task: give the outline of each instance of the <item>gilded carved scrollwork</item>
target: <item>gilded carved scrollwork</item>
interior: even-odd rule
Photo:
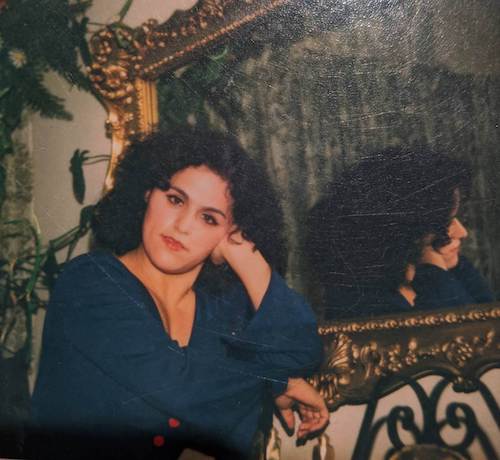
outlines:
[[[112,188],[112,173],[121,154],[132,136],[140,132],[138,122],[143,111],[147,110],[147,106],[141,106],[138,88],[140,84],[133,71],[133,64],[139,62],[141,58],[139,51],[134,45],[133,34],[128,28],[116,26],[111,26],[93,35],[90,44],[93,61],[92,65],[88,68],[89,76],[96,92],[100,95],[108,111],[108,117],[106,121],[106,132],[112,140],[111,158],[105,181],[105,189]]]
[[[193,58],[199,52],[230,37],[231,34],[267,15],[279,7],[289,2],[289,0],[202,0],[187,13],[178,12],[166,24],[159,24],[154,21],[149,21],[141,27],[143,32],[139,40],[145,51],[144,65],[135,67],[140,72],[144,78],[155,78],[166,70],[184,64]]]
[[[188,63],[205,50],[230,38],[231,34],[267,15],[290,0],[199,0],[197,4],[188,11],[178,11],[166,23],[160,23],[152,18],[139,27],[133,29],[119,23],[111,24],[94,34],[90,42],[92,65],[87,69],[94,88],[101,98],[108,111],[108,118],[106,124],[107,133],[112,139],[111,161],[105,181],[105,189],[112,187],[112,177],[114,168],[120,156],[132,137],[149,133],[158,122],[158,111],[155,80],[164,72],[172,70]]]
[[[343,332],[347,333],[352,332],[357,333],[371,331],[397,329],[455,324],[460,324],[470,322],[496,320],[500,319],[500,308],[497,304],[492,306],[461,309],[454,309],[453,311],[443,312],[424,313],[408,315],[402,315],[385,319],[336,323],[322,325],[319,329],[320,334],[325,335],[335,333]]]
[[[131,105],[134,99],[134,77],[132,69],[133,64],[143,59],[135,45],[132,32],[128,28],[118,26],[112,27],[111,26],[93,35],[90,44],[93,62],[88,70],[92,83],[105,102],[118,104]]]
[[[485,368],[500,361],[500,342],[498,336],[499,308],[495,306],[455,308],[453,312],[440,312],[406,315],[390,319],[376,319],[364,322],[334,323],[319,328],[325,343],[326,356],[324,368],[310,380],[319,390],[332,410],[349,403],[359,403],[367,401],[383,377],[398,375],[409,377],[416,377],[435,372],[449,375],[456,391],[470,391],[474,389],[476,380]],[[393,379],[387,383],[383,393],[388,393],[403,384],[403,380]]]

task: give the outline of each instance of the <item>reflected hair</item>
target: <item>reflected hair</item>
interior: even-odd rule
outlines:
[[[95,208],[92,226],[97,246],[111,250],[117,255],[122,255],[138,247],[142,239],[142,226],[147,206],[145,198],[147,192],[155,188],[168,191],[170,178],[187,167],[205,166],[226,181],[233,201],[232,208],[233,221],[242,232],[244,237],[253,242],[273,268],[282,273],[286,270],[286,247],[283,229],[283,213],[277,196],[264,169],[255,161],[249,157],[233,136],[215,132],[186,128],[173,134],[157,131],[143,139],[135,139],[128,148],[116,168],[114,186],[97,204]]]
[[[321,280],[325,287],[333,285],[343,286],[374,287],[395,290],[406,283],[406,272],[409,264],[415,264],[419,261],[424,244],[432,244],[436,250],[449,243],[448,228],[451,222],[453,209],[458,205],[458,195],[462,202],[469,193],[471,177],[469,164],[424,147],[408,149],[393,147],[367,156],[344,171],[339,178],[331,183],[323,196],[311,210],[308,217],[307,251],[312,267],[318,271]]]

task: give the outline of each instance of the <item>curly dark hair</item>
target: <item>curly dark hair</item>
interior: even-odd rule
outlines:
[[[133,141],[116,168],[114,187],[96,204],[92,226],[97,245],[109,249],[119,256],[138,247],[142,238],[142,225],[147,205],[145,199],[146,192],[155,188],[165,190],[169,189],[169,180],[175,173],[191,166],[206,166],[227,182],[233,202],[232,208],[233,220],[246,238],[253,242],[273,268],[282,273],[286,270],[286,246],[284,236],[283,213],[276,194],[265,171],[257,162],[250,158],[235,139],[231,136],[220,133],[186,128],[175,133],[154,132],[146,138]]]
[[[431,242],[436,249],[449,243],[448,231],[452,212],[457,203],[457,189],[462,201],[469,192],[471,176],[469,164],[423,147],[409,149],[390,148],[363,158],[356,164],[346,169],[337,180],[331,183],[324,195],[311,210],[308,217],[307,251],[311,265],[318,272],[324,287],[341,286],[375,287],[393,290],[406,283],[406,273],[409,263],[418,263],[424,244]]]

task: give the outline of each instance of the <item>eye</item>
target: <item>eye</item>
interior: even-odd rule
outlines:
[[[210,214],[205,213],[201,215],[203,219],[207,224],[214,226],[219,224],[218,223],[216,219]]]
[[[183,202],[182,198],[175,194],[167,194],[167,200],[172,204],[175,206],[181,205]]]

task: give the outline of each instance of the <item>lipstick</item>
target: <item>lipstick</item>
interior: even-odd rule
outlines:
[[[163,236],[162,234],[162,238],[164,242],[169,249],[173,251],[179,251],[185,249],[184,245],[174,238],[173,238],[169,236]]]

